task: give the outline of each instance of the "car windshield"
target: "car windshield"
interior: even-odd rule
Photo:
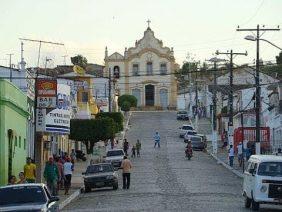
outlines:
[[[41,187],[37,186],[16,186],[14,187],[0,188],[0,206],[11,205],[16,205],[32,203],[44,204],[47,200],[43,190]]]
[[[91,174],[96,173],[107,172],[111,172],[113,171],[113,167],[111,165],[105,164],[103,165],[94,165],[88,166],[86,173]]]
[[[178,114],[185,114],[186,116],[187,112],[185,111],[179,111]]]
[[[188,131],[187,134],[190,135],[195,135],[197,133],[193,131]]]
[[[282,162],[264,162],[260,164],[258,170],[258,175],[267,176],[282,176]]]
[[[124,154],[125,153],[121,150],[117,150],[115,151],[108,151],[107,153],[107,157],[116,156],[123,156]]]
[[[182,129],[185,130],[192,130],[194,129],[190,126],[182,126]]]
[[[201,142],[202,139],[199,137],[191,137],[191,141],[194,142]]]

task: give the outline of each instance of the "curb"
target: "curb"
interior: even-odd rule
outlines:
[[[220,164],[230,171],[238,177],[241,178],[243,178],[243,174],[240,172],[236,170],[235,170],[230,166],[224,162],[215,155],[213,153],[209,153],[211,152],[209,151],[206,152],[216,160],[218,164]]]
[[[74,200],[82,193],[83,187],[82,187],[78,189],[73,193],[69,196],[69,197],[59,204],[59,210],[61,210],[66,206],[72,201]]]

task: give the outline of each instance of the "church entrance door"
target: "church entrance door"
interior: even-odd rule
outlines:
[[[145,105],[148,106],[154,106],[155,98],[155,90],[154,85],[148,84],[150,85],[146,85],[145,88]]]

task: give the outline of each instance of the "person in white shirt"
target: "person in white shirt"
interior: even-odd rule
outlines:
[[[229,160],[229,164],[232,168],[233,167],[234,155],[234,150],[233,145],[230,145],[230,147],[228,151]]]
[[[243,146],[242,142],[240,142],[237,147],[238,155],[237,153],[239,165],[241,168],[243,160],[244,159],[243,156]]]
[[[65,195],[68,195],[69,193],[69,191],[71,184],[72,173],[74,169],[73,164],[69,161],[71,161],[70,158],[67,158],[66,161],[63,166],[64,178]]]

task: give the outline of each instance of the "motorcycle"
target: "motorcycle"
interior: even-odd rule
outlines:
[[[86,159],[85,153],[84,153],[80,150],[76,150],[76,158],[82,160],[82,161],[86,161],[87,157]]]
[[[188,159],[189,161],[191,159],[193,155],[192,150],[193,149],[186,148],[185,152],[186,156]]]

